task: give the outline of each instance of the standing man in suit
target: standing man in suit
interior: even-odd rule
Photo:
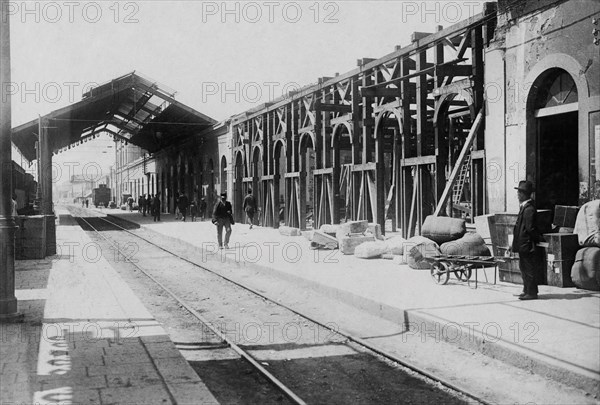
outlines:
[[[212,221],[217,227],[217,236],[219,248],[220,249],[224,248],[229,250],[229,245],[228,245],[232,231],[231,227],[234,223],[232,212],[232,205],[227,199],[227,195],[224,191],[221,195],[221,199],[215,204],[212,215]],[[224,246],[223,244],[223,228],[225,228],[225,235]]]
[[[518,187],[516,187],[520,208],[516,223],[514,228],[512,248],[511,251],[519,254],[519,267],[522,275],[523,283],[523,293],[519,295],[519,300],[533,300],[538,298],[538,284],[543,266],[541,252],[536,244],[540,241],[541,236],[537,227],[537,211],[534,202],[531,197],[534,190],[532,182],[528,181],[520,181]]]

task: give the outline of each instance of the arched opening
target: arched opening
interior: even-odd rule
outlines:
[[[579,133],[578,128],[578,92],[577,87],[571,75],[562,69],[554,68],[546,71],[535,80],[528,98],[527,107],[528,120],[534,120],[533,125],[528,125],[527,144],[527,178],[533,181],[536,186],[535,200],[538,208],[554,210],[555,205],[578,205],[579,199],[579,167],[578,144]]]
[[[197,199],[197,195],[196,192],[198,188],[196,183],[194,163],[190,157],[187,164],[187,185],[186,194],[190,200],[188,201],[193,201]]]
[[[277,141],[274,146],[273,157],[274,155],[274,173],[278,178],[276,186],[277,193],[276,197],[278,200],[279,205],[277,206],[278,222],[280,225],[286,223],[285,196],[285,174],[288,172],[284,141]]]
[[[251,187],[254,195],[256,199],[258,208],[260,210],[257,214],[257,219],[262,226],[262,219],[261,214],[264,210],[264,198],[263,191],[261,185],[261,179],[264,173],[264,169],[261,149],[258,147],[254,147],[252,155],[252,160],[251,171],[252,183],[247,186]],[[248,189],[246,188],[244,194],[247,194]]]
[[[332,136],[332,163],[334,168],[339,168],[339,197],[338,202],[340,222],[346,222],[352,219],[352,206],[353,206],[351,185],[352,187],[352,167],[353,147],[350,129],[347,125],[341,124],[334,128]]]
[[[314,202],[314,178],[313,173],[316,166],[316,157],[313,139],[310,133],[305,133],[300,137],[299,154],[299,171],[303,174],[300,180],[305,183],[301,186],[306,191],[300,195],[300,204],[304,204],[305,208],[305,224],[300,224],[301,229],[311,229],[313,226]]]
[[[447,95],[440,107],[435,124],[438,131],[439,141],[438,149],[444,166],[437,168],[444,176],[446,182],[448,181],[464,146],[474,119],[471,99],[467,98],[464,93]],[[473,161],[469,153],[455,181],[451,195],[444,210],[449,217],[463,218],[472,221],[473,197],[473,170],[483,170],[478,163]]]
[[[378,185],[380,191],[382,191],[385,202],[383,215],[379,216],[385,221],[381,225],[384,232],[395,232],[398,226],[398,217],[396,213],[397,208],[394,203],[394,195],[398,194],[400,170],[399,166],[400,156],[396,155],[401,153],[402,139],[400,125],[400,113],[395,110],[391,110],[380,113],[382,114],[378,117],[375,133],[378,163],[383,163],[383,172],[380,177],[384,184]]]
[[[232,203],[234,211],[234,214],[236,221],[242,223],[243,221],[243,209],[242,209],[244,194],[243,179],[245,174],[244,165],[243,155],[241,151],[238,151],[235,156],[234,173],[234,187],[232,199]]]
[[[207,167],[208,184],[207,193],[207,200],[208,206],[212,211],[212,208],[216,202],[215,197],[216,196],[215,181],[214,164],[212,158],[210,158]]]
[[[221,160],[220,169],[220,193],[227,192],[228,188],[227,175],[227,160],[225,156],[222,156]]]

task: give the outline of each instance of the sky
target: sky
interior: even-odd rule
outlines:
[[[319,77],[341,74],[356,68],[356,60],[363,58],[379,58],[393,51],[396,45],[410,45],[410,34],[415,31],[434,32],[437,25],[447,27],[482,11],[482,1],[229,1],[125,1],[8,1],[11,18],[11,68],[12,120],[13,127],[80,100],[81,94],[93,86],[134,71],[142,74],[176,91],[177,100],[219,121],[280,96],[290,90],[316,82]],[[59,155],[71,160],[99,159],[101,155],[109,159],[111,153],[101,154],[109,143],[90,142]]]

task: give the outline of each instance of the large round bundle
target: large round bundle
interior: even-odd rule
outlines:
[[[440,247],[441,253],[448,255],[480,256],[491,256],[490,252],[483,239],[479,234],[471,232],[465,234],[463,237],[457,240],[444,243]]]
[[[436,256],[441,254],[437,243],[429,239],[422,236],[414,236],[406,241],[404,244],[404,255],[409,266],[414,269],[430,269],[431,264],[423,258],[426,258]]]
[[[600,248],[596,247],[586,247],[577,251],[574,264],[571,270],[571,278],[573,282],[577,287],[589,290],[600,291]]]
[[[431,216],[427,216],[421,230],[421,236],[425,237],[439,244],[458,239],[462,237],[466,232],[465,220],[456,218],[444,217],[429,215]]]
[[[600,247],[600,200],[593,200],[583,205],[577,215],[575,226],[573,233],[577,234],[581,246],[589,247],[593,246],[596,247]]]
[[[404,244],[407,240],[399,236],[395,236],[385,240],[386,250],[387,253],[390,253],[394,255],[403,255],[404,253]]]
[[[380,258],[386,251],[386,246],[384,242],[380,241],[373,241],[371,242],[365,242],[359,245],[355,248],[354,255],[359,258],[367,259],[376,258]]]

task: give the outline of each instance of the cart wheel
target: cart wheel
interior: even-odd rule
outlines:
[[[465,269],[463,269],[457,270],[455,274],[458,280],[465,282],[467,282],[470,278],[472,274],[472,270],[469,268]]]
[[[444,285],[448,283],[449,277],[448,265],[444,262],[434,262],[431,268],[430,273],[436,284]]]

